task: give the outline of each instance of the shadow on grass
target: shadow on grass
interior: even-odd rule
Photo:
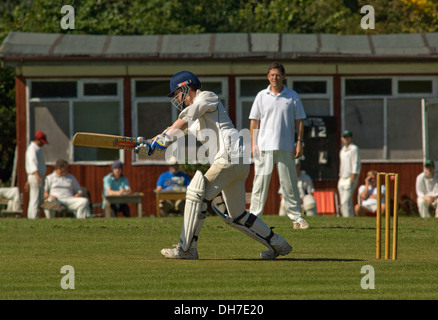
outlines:
[[[278,259],[275,259],[279,261],[283,260],[288,261],[296,261],[315,262],[347,262],[366,261],[362,259],[352,259],[330,258],[282,258]]]
[[[356,230],[374,230],[377,228],[375,227],[366,227],[348,226],[323,226],[319,227],[311,227],[311,229],[339,229]]]
[[[293,261],[314,262],[348,262],[367,261],[363,259],[362,259],[330,258],[281,258],[270,260],[264,260],[259,258],[257,259],[253,259],[249,258],[249,259],[238,258],[234,259],[228,258],[222,258],[224,259],[219,258],[215,259],[214,258],[212,259],[201,259],[199,260],[214,261],[276,261],[280,262],[289,261]]]

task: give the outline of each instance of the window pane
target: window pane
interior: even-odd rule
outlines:
[[[221,101],[223,106],[224,106],[228,113],[228,108],[227,101],[226,101],[223,99],[219,100]]]
[[[352,131],[354,142],[360,149],[360,156],[362,160],[367,159],[383,159],[384,136],[383,131],[384,127],[383,106],[383,99],[371,99],[367,100],[345,100],[345,121],[344,128]]]
[[[58,159],[64,159],[69,161],[70,130],[69,119],[69,106],[68,102],[30,102],[30,136],[33,137],[36,131],[41,130],[46,133],[49,145],[42,148],[43,155],[46,162],[54,162]]]
[[[392,84],[391,79],[346,79],[345,82],[345,92],[347,96],[364,95],[392,95]]]
[[[241,80],[240,83],[241,84],[240,93],[241,96],[253,96],[255,97],[258,93],[260,91],[267,88],[269,84],[268,80],[266,79],[263,79],[259,80]]]
[[[222,82],[205,82],[201,81],[202,85],[201,90],[205,91],[209,91],[213,92],[218,95],[222,94]]]
[[[303,106],[307,117],[312,116],[330,116],[330,103],[329,99],[302,99]]]
[[[137,108],[138,134],[140,136],[142,136],[148,139],[154,137],[158,134],[164,131],[168,126],[172,124],[172,108],[170,103],[166,102],[158,103],[155,102],[151,103],[139,103]]]
[[[327,92],[327,85],[326,81],[293,81],[293,88],[297,93],[302,94],[326,94]]]
[[[121,124],[120,113],[120,103],[117,101],[110,101],[108,102],[75,102],[73,108],[73,126],[74,132],[88,132],[119,135],[121,131],[120,124]],[[95,148],[75,146],[74,149],[74,161],[106,161],[119,159],[119,151],[112,149]]]
[[[75,81],[61,81],[37,82],[33,81],[31,85],[31,98],[40,98],[73,97],[77,97],[77,86]]]
[[[139,97],[165,97],[169,94],[170,90],[169,81],[158,80],[156,81],[148,80],[150,81],[136,81],[135,84],[136,96]]]
[[[89,96],[112,96],[117,95],[117,83],[85,83],[84,86],[84,95]]]
[[[400,80],[402,81],[398,81],[398,93],[432,93],[432,81],[430,80],[420,80],[422,81],[414,80]]]
[[[428,155],[428,158],[438,160],[438,150],[437,146],[438,136],[438,128],[436,124],[438,117],[438,99],[427,99],[426,102],[427,106],[425,115],[425,128],[427,131],[427,136],[425,146],[426,155]]]
[[[421,106],[421,99],[388,99],[387,109],[388,114],[387,119],[387,125],[388,153],[389,159],[410,159],[421,160],[423,155],[422,146],[422,129]]]
[[[250,121],[249,116],[252,106],[253,102],[242,102],[242,126],[239,130],[244,128],[249,129],[250,127]]]

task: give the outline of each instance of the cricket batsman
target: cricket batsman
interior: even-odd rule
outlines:
[[[287,255],[292,249],[282,236],[273,232],[260,218],[246,211],[245,190],[245,184],[250,168],[249,161],[243,161],[243,153],[245,148],[224,107],[216,94],[208,91],[201,91],[201,83],[196,75],[188,71],[182,71],[175,74],[170,81],[170,92],[167,97],[172,97],[172,105],[180,111],[178,118],[172,125],[161,134],[150,140],[139,138],[142,143],[138,146],[136,151],[141,156],[152,155],[166,150],[177,138],[181,136],[181,132],[193,134],[202,143],[206,143],[203,139],[203,132],[210,132],[208,141],[214,137],[216,147],[214,159],[205,176],[198,170],[187,188],[186,201],[180,240],[174,248],[160,250],[165,258],[182,259],[198,259],[197,245],[199,236],[206,214],[207,202],[212,201],[211,206],[215,211],[226,223],[266,246],[268,250],[261,252],[261,259],[274,259],[279,256]]]

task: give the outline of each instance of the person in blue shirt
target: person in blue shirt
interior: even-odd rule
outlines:
[[[103,182],[104,196],[111,195],[121,195],[128,194],[132,193],[129,183],[128,179],[123,175],[123,166],[120,161],[116,160],[112,166],[112,172],[107,175],[103,178]],[[118,212],[122,212],[124,217],[130,217],[130,209],[127,204],[121,203],[123,204],[111,204],[111,209],[113,214],[117,215]],[[105,197],[103,202],[102,207],[105,208]]]
[[[180,170],[179,165],[176,161],[175,163],[169,166],[169,170],[161,174],[157,182],[156,191],[164,190],[165,191],[176,191],[185,192],[187,187],[191,180],[189,176],[181,171]],[[160,207],[160,215],[164,217],[168,215],[169,212],[173,210],[179,213],[184,213],[185,200],[161,200],[159,205]]]

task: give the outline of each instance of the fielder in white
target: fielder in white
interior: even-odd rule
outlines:
[[[274,233],[261,219],[246,211],[245,204],[245,183],[250,167],[249,161],[243,161],[244,146],[225,109],[217,95],[212,92],[200,91],[201,85],[199,80],[192,72],[182,71],[173,76],[170,81],[170,91],[169,97],[173,97],[172,104],[181,111],[177,119],[172,126],[156,137],[141,144],[136,150],[141,156],[150,155],[164,150],[183,133],[192,132],[202,143],[202,132],[210,132],[209,140],[215,140],[213,144],[217,147],[213,162],[205,175],[198,171],[187,188],[185,209],[180,240],[178,245],[169,249],[162,249],[161,254],[167,258],[186,259],[198,259],[197,242],[206,215],[207,201],[212,200],[212,207],[226,223],[266,246],[268,250],[261,252],[262,259],[273,259],[280,255],[286,255],[293,249],[281,236]]]
[[[72,175],[68,173],[68,163],[64,160],[57,160],[54,171],[46,177],[44,197],[47,201],[56,201],[65,206],[69,210],[74,211],[77,218],[82,219],[90,216],[91,213],[89,200],[83,196],[82,190],[76,178]],[[53,218],[55,213],[54,211],[45,209],[46,218]]]
[[[34,139],[27,148],[25,155],[25,168],[27,175],[27,180],[29,191],[29,200],[27,216],[28,219],[34,219],[38,218],[40,210],[40,206],[43,200],[44,182],[46,171],[46,167],[41,147],[42,148],[45,144],[48,144],[46,136],[42,131],[36,131]]]
[[[419,213],[422,218],[430,218],[429,208],[435,208],[435,217],[438,218],[438,173],[435,173],[435,163],[431,160],[427,160],[424,165],[424,171],[416,177],[416,182],[417,204],[418,205]]]
[[[359,152],[359,148],[354,144],[352,142],[352,133],[346,129],[342,135],[341,139],[344,145],[340,151],[340,165],[338,185],[338,190],[340,198],[341,213],[343,217],[354,217],[353,196],[354,191],[357,186],[361,168],[361,164]]]
[[[300,97],[296,92],[286,87],[282,82],[286,79],[284,66],[274,61],[269,67],[267,77],[270,84],[267,89],[260,91],[256,96],[249,115],[252,146],[252,152],[255,164],[255,173],[251,201],[250,211],[257,216],[262,216],[269,189],[269,185],[274,165],[276,165],[288,217],[292,220],[294,229],[306,229],[310,227],[302,217],[302,212],[300,196],[297,184],[298,180],[294,160],[300,158],[303,154],[303,138],[304,132],[303,121],[306,116]],[[297,142],[295,147],[295,136],[297,132]]]

